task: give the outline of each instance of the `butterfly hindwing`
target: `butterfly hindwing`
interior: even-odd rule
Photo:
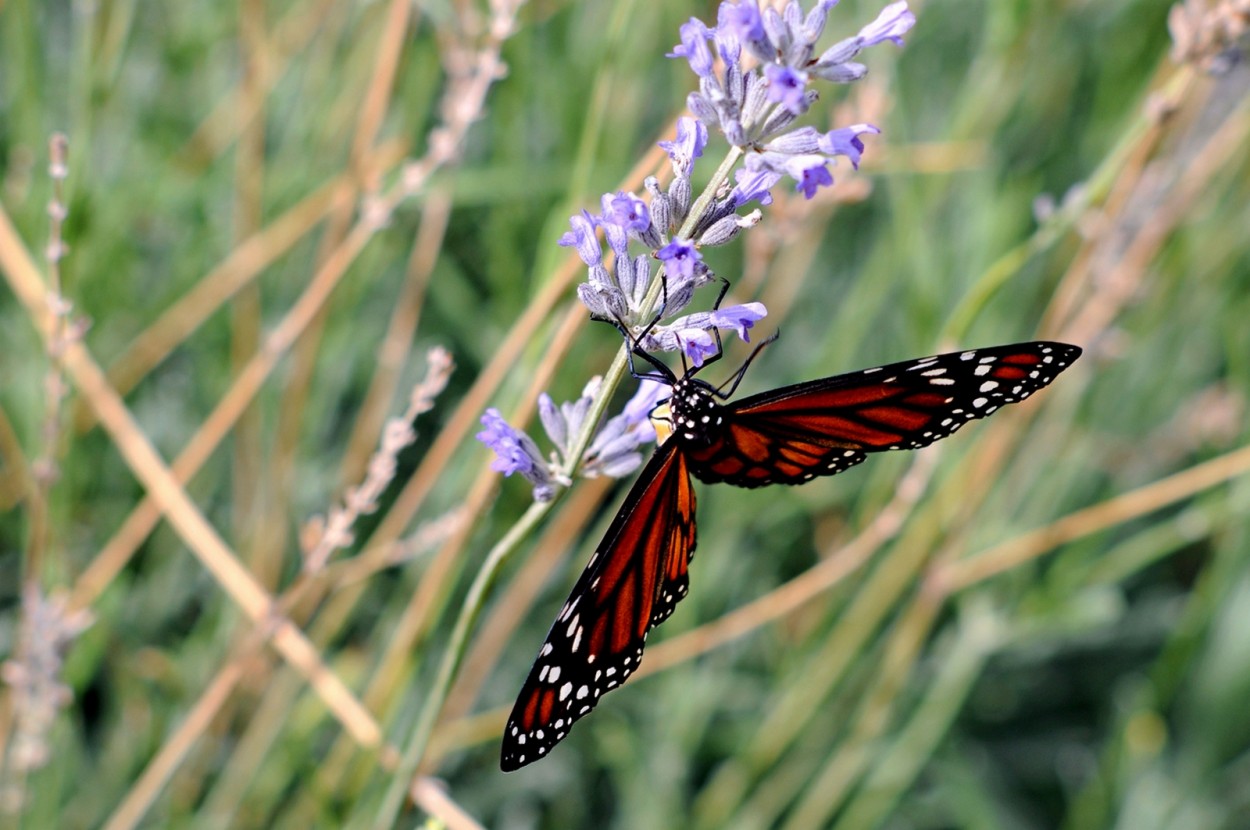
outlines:
[[[674,441],[660,447],[645,467],[550,630],[516,702],[505,729],[501,759],[502,770],[511,771],[540,758],[566,736],[572,724],[593,709],[602,694],[622,684],[638,666],[648,632],[670,615],[688,587],[687,568],[696,543],[694,518],[695,498],[685,459]]]
[[[1018,402],[1048,384],[1080,355],[1081,349],[1065,344],[1040,341],[938,355],[802,383],[754,395],[721,408],[722,425],[710,432],[710,442],[687,448],[691,470],[699,480],[754,487],[777,483],[798,484],[818,476],[835,474],[863,461],[867,452],[920,448],[950,435],[970,420],[985,417],[1004,405]]]

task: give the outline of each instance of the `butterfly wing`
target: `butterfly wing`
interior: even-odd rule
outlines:
[[[799,484],[817,476],[833,475],[863,461],[869,452],[922,447],[952,434],[971,419],[986,417],[1004,405],[1017,402],[1049,384],[1082,353],[1078,346],[1041,341],[937,355],[789,386],[752,396],[723,408],[722,422],[707,445],[686,447],[691,471],[701,480],[753,487],[777,483]]]
[[[688,588],[687,568],[695,546],[695,497],[685,458],[674,440],[660,446],[640,475],[551,628],[510,715],[503,737],[501,768],[508,772],[539,759],[566,736],[572,724],[593,709],[602,694],[622,684],[639,665],[647,633],[670,615]]]

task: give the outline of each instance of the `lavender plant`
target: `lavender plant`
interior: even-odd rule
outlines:
[[[898,44],[916,20],[904,1],[888,5],[869,26],[816,54],[829,11],[838,0],[821,0],[805,15],[798,0],[790,0],[781,12],[748,0],[721,3],[715,28],[695,18],[680,27],[680,42],[667,57],[687,59],[700,87],[686,99],[693,116],[679,118],[675,139],[659,142],[669,158],[673,176],[666,190],[654,176],[643,182],[651,201],[623,192],[604,194],[597,215],[584,210],[570,218],[571,229],[558,242],[574,249],[587,268],[587,278],[576,291],[593,318],[617,324],[646,351],[680,351],[696,368],[718,351],[718,330],[733,331],[745,342],[753,325],[768,313],[763,303],[754,302],[679,315],[690,306],[698,288],[716,280],[700,249],[727,244],[763,218],[759,207],[772,204],[771,190],[787,177],[808,200],[835,182],[830,169],[841,156],[857,169],[865,149],[861,136],[881,132],[874,124],[861,123],[822,132],[811,126],[793,126],[818,98],[814,82],[850,83],[866,76],[867,67],[852,60],[865,48],[888,41]],[[508,475],[519,473],[532,483],[536,501],[550,501],[574,474],[625,476],[642,463],[637,448],[655,437],[644,425],[649,407],[662,392],[645,383],[620,415],[592,433],[621,374],[619,367],[605,382],[595,378],[578,401],[564,406],[559,420],[549,397],[539,401],[544,429],[560,452],[545,462],[532,438],[506,424],[497,410],[487,410],[478,438],[496,453],[494,468]],[[700,196],[692,202],[694,168],[708,146],[710,125],[727,140],[730,149]],[[611,254],[606,256],[598,236],[601,231]]]

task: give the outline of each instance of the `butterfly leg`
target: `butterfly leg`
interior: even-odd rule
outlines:
[[[630,373],[636,380],[650,380],[666,383],[671,385],[676,379],[669,367],[641,348],[641,342],[658,323],[661,318],[662,312],[636,337],[631,333],[628,326],[619,317],[605,321],[613,324],[621,333],[629,347],[627,357]],[[635,362],[635,355],[640,356],[658,370],[653,372],[649,371],[639,372]]]
[[[715,354],[705,359],[702,364],[698,367],[700,371],[709,365],[721,359],[724,353],[724,349],[721,335],[718,327],[712,325],[711,330],[716,343],[716,350]],[[718,310],[730,287],[730,283],[728,279],[723,277],[717,277],[722,283],[720,290],[716,299],[712,306],[712,312]],[[683,356],[683,366],[684,364],[684,354]]]

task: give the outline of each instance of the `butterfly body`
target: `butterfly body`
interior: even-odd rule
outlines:
[[[668,617],[688,589],[688,568],[696,543],[692,476],[708,483],[722,482],[744,487],[803,483],[816,477],[836,474],[864,461],[871,452],[920,448],[950,435],[973,419],[986,417],[1004,405],[1020,401],[1047,385],[1082,353],[1078,346],[1040,341],[921,358],[774,389],[725,404],[720,390],[688,373],[670,377],[672,396],[652,414],[659,446],[639,476],[552,627],[520,693],[505,729],[501,765],[505,772],[535,761],[566,735],[572,723],[592,710],[601,695],[624,682],[639,664],[648,632]]]

